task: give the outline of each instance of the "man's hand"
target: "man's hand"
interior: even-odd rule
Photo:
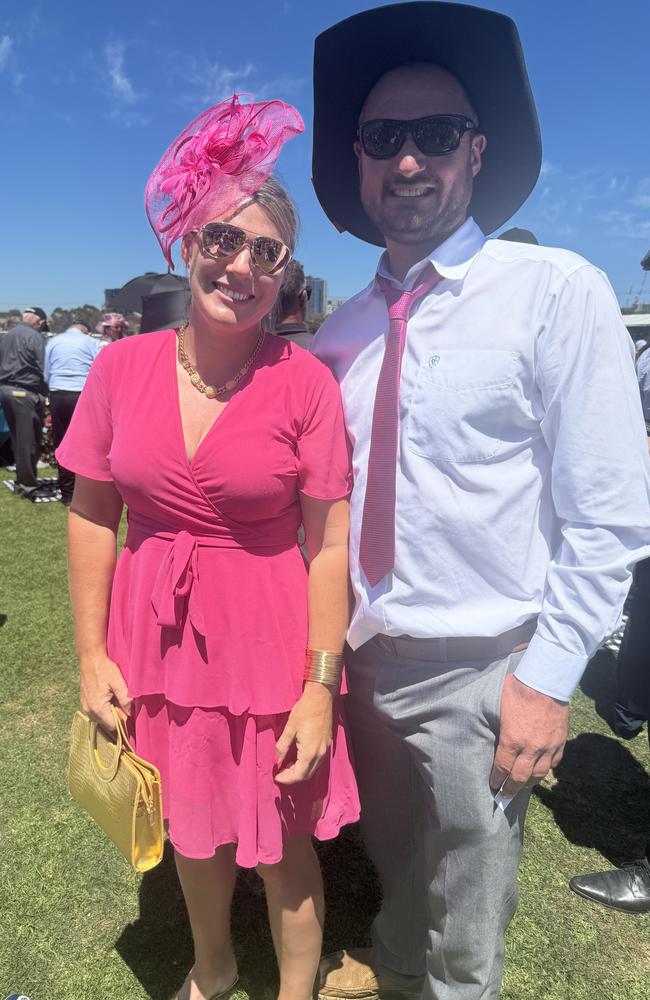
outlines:
[[[312,777],[328,751],[332,734],[332,714],[333,692],[321,683],[307,682],[302,696],[291,712],[284,730],[276,745],[276,753],[280,765],[295,740],[297,750],[297,759],[295,763],[277,774],[276,781],[281,784],[292,784],[306,780]]]
[[[505,680],[501,699],[500,736],[490,780],[491,787],[495,790],[502,789],[504,797],[513,798],[522,787],[531,787],[541,781],[552,767],[556,767],[562,757],[568,733],[569,703],[559,701],[527,686],[512,675],[508,675]]]

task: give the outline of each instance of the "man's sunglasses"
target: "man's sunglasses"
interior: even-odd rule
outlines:
[[[447,155],[457,149],[465,132],[477,130],[476,124],[464,116],[456,115],[433,115],[412,120],[377,119],[365,122],[359,127],[358,134],[362,147],[367,156],[374,159],[387,159],[396,155],[403,146],[407,135],[411,135],[416,146],[426,156],[438,156]]]
[[[238,227],[227,223],[216,222],[208,224],[197,232],[206,255],[217,260],[233,257],[239,254],[244,247],[248,247],[254,264],[266,274],[274,274],[286,266],[291,258],[291,252],[287,246],[279,240],[269,237],[249,233]]]

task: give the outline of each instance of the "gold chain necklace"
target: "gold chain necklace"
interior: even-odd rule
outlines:
[[[184,337],[189,324],[185,322],[178,330],[178,354],[181,365],[189,375],[191,384],[199,391],[211,399],[233,390],[249,370],[260,351],[265,338],[265,332],[262,330],[252,353],[244,364],[238,371],[234,377],[227,381],[224,385],[217,387],[205,383],[190,362],[184,349]]]

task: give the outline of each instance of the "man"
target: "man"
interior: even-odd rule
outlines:
[[[643,411],[648,437],[648,445],[650,451],[650,349],[648,344],[644,342],[637,342],[635,346],[636,348],[636,366]]]
[[[638,563],[635,569],[633,586],[628,601],[628,618],[618,654],[616,667],[617,685],[613,727],[616,734],[626,739],[635,737],[650,718],[650,675],[648,669],[648,659],[650,655],[650,559]],[[650,844],[644,858],[626,863],[616,869],[575,876],[569,882],[571,889],[579,895],[605,906],[629,913],[650,913]],[[650,451],[650,349],[644,345],[639,352],[637,343],[636,368]],[[650,741],[650,727],[647,734]]]
[[[29,307],[23,311],[22,321],[5,333],[0,340],[0,399],[9,427],[16,466],[15,494],[33,500],[39,497],[37,466],[42,431],[44,399],[47,390],[43,376],[45,341],[43,334],[48,329],[46,313],[40,307]]]
[[[295,258],[287,265],[277,304],[278,319],[274,329],[274,333],[307,349],[311,348],[313,337],[305,325],[305,317],[309,291],[306,285],[303,266]]]
[[[44,378],[48,385],[54,447],[58,448],[66,432],[93,361],[104,345],[90,336],[90,327],[85,322],[76,321],[65,331],[50,339],[46,345]],[[61,493],[61,500],[66,506],[70,505],[74,489],[75,474],[59,464],[58,487]]]
[[[650,913],[650,846],[645,857],[636,861],[625,863],[616,869],[576,876],[571,879],[569,885],[577,895],[612,909],[633,914]]]
[[[530,230],[521,228],[513,227],[499,234],[498,239],[513,242],[525,243],[535,245],[539,245],[539,242],[534,234]]]
[[[536,115],[515,25],[501,14],[457,4],[407,2],[353,15],[316,39],[313,185],[326,213],[338,228],[385,247],[375,280],[328,319],[315,337],[314,349],[340,381],[353,452],[354,486],[351,502],[351,575],[356,604],[349,633],[347,702],[361,794],[364,839],[381,878],[384,902],[373,928],[373,954],[334,955],[322,965],[320,997],[371,997],[390,991],[425,1000],[493,1000],[500,995],[505,930],[516,907],[516,875],[530,788],[560,761],[567,734],[569,699],[591,654],[617,619],[630,580],[629,565],[646,552],[650,535],[649,470],[628,336],[606,276],[571,252],[487,239],[522,205],[538,177],[541,153]]]

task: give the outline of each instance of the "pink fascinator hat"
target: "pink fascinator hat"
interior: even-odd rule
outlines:
[[[201,228],[206,222],[224,215],[258,190],[270,175],[285,140],[304,131],[303,119],[295,108],[280,101],[257,103],[240,103],[239,95],[235,94],[231,98],[206,110],[187,126],[168,148],[148,181],[145,193],[145,206],[148,218],[170,268],[174,268],[171,252],[174,243],[188,233]]]

